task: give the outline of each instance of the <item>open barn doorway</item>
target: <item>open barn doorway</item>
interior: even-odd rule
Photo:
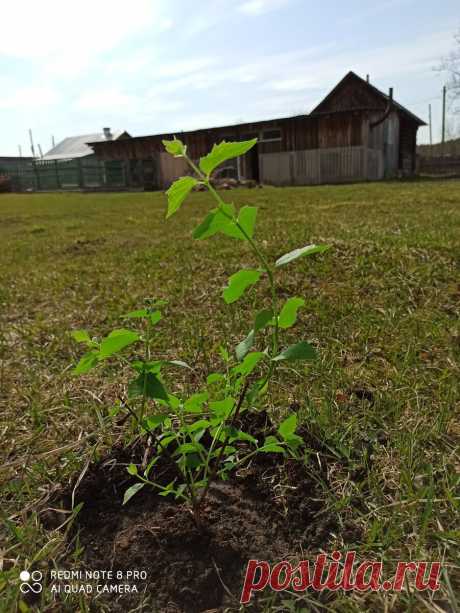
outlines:
[[[248,152],[248,179],[254,180],[258,183],[260,179],[259,158],[258,143]]]

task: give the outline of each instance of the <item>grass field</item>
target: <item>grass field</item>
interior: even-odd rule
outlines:
[[[237,190],[224,194],[238,205],[249,203],[260,207],[256,237],[272,260],[291,249],[312,242],[330,243],[333,249],[318,257],[304,259],[282,270],[279,277],[282,298],[298,294],[307,300],[291,336],[312,341],[320,351],[319,361],[304,368],[279,369],[267,401],[275,421],[296,403],[311,432],[330,449],[329,484],[324,490],[325,511],[335,515],[349,541],[363,559],[383,559],[392,569],[396,560],[443,560],[442,589],[437,593],[331,595],[327,606],[336,611],[458,611],[459,499],[459,330],[460,182],[387,183],[331,187]],[[3,571],[0,580],[5,611],[17,611],[19,570],[32,561],[50,565],[68,557],[59,532],[45,532],[38,520],[59,484],[65,484],[92,458],[125,435],[122,426],[109,426],[106,417],[126,382],[116,371],[76,378],[69,372],[82,353],[69,337],[70,330],[85,328],[93,334],[104,334],[120,324],[119,317],[152,296],[169,299],[156,341],[158,354],[190,361],[204,381],[211,368],[219,364],[218,344],[224,337],[230,350],[246,335],[251,323],[242,310],[224,304],[220,293],[230,274],[255,262],[245,245],[223,237],[194,242],[190,234],[212,204],[207,194],[195,193],[177,215],[166,222],[163,194],[62,194],[0,195],[0,384]],[[265,298],[263,284],[256,294],[250,292],[245,304]],[[186,377],[170,384],[192,389]],[[343,549],[343,533],[336,534],[337,549]]]

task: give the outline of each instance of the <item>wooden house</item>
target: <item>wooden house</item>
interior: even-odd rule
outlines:
[[[126,160],[129,167],[128,174],[133,186],[142,184],[146,189],[164,189],[177,177],[187,172],[184,160],[171,158],[165,151],[161,141],[176,136],[186,143],[191,157],[197,159],[209,151],[212,145],[223,140],[245,140],[257,136],[258,144],[241,159],[233,161],[218,170],[221,175],[254,180],[273,185],[302,185],[375,180],[410,175],[415,172],[417,130],[424,122],[394,100],[392,89],[387,95],[353,72],[349,72],[310,114],[178,133],[169,133],[89,143],[98,158],[104,160]]]

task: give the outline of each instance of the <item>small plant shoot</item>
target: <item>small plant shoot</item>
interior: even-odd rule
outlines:
[[[225,480],[257,454],[276,453],[299,459],[303,440],[296,433],[298,425],[297,415],[293,412],[276,428],[267,433],[262,441],[244,430],[243,413],[256,411],[257,400],[263,398],[280,362],[309,361],[316,359],[316,350],[305,338],[286,346],[282,341],[282,333],[296,324],[298,312],[305,304],[304,298],[293,296],[280,305],[276,283],[277,271],[297,259],[325,252],[329,247],[325,245],[307,245],[285,254],[271,264],[254,239],[258,207],[244,206],[237,211],[233,204],[225,202],[213,185],[212,174],[221,163],[247,153],[256,143],[257,139],[240,142],[221,142],[199,160],[192,160],[188,155],[186,146],[178,139],[163,142],[168,154],[185,159],[194,175],[179,178],[167,190],[167,219],[178,212],[196,185],[206,186],[216,203],[193,232],[194,240],[205,240],[219,233],[250,245],[254,258],[254,266],[234,271],[221,294],[225,304],[235,304],[253,287],[265,282],[270,300],[270,306],[255,311],[249,318],[252,323],[247,335],[235,346],[233,356],[221,344],[220,355],[226,365],[225,372],[212,372],[207,377],[205,386],[188,397],[176,393],[166,384],[167,374],[173,368],[192,368],[181,360],[162,360],[154,357],[155,328],[162,320],[161,308],[165,303],[157,299],[147,300],[145,308],[124,315],[125,327],[113,331],[105,338],[98,340],[81,330],[72,333],[74,339],[88,348],[74,370],[75,374],[82,375],[104,363],[115,360],[132,371],[125,398],[121,399],[118,408],[126,410],[131,417],[133,428],[150,439],[155,453],[145,465],[130,464],[126,470],[136,480],[125,492],[123,503],[127,503],[145,487],[152,487],[162,496],[172,496],[188,505],[199,528],[203,525],[202,512],[211,484],[217,480]],[[175,476],[168,484],[160,483],[156,476],[157,465],[165,461],[173,468]],[[269,344],[257,350],[262,331],[268,332]],[[138,329],[132,330],[126,325],[131,322],[139,322]]]

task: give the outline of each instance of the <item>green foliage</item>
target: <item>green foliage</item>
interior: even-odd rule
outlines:
[[[161,399],[167,402],[169,399],[168,394],[158,376],[150,372],[144,372],[128,384],[128,398],[133,398],[145,395],[146,398],[157,399]]]
[[[295,323],[297,318],[297,312],[300,307],[304,306],[306,300],[296,297],[294,297],[287,300],[283,306],[278,317],[278,326],[284,329],[292,327]]]
[[[236,238],[240,240],[247,240],[253,237],[258,207],[243,206],[240,210],[236,221],[227,219],[225,224],[222,227],[221,232],[228,236]]]
[[[223,232],[230,224],[228,218],[218,209],[214,209],[208,214],[200,225],[196,227],[193,233],[193,239],[203,239],[211,237],[219,232]]]
[[[298,258],[318,253],[322,253],[326,251],[330,248],[328,245],[309,245],[302,248],[298,248],[284,255],[278,259],[275,263],[275,267],[280,267],[285,265]]]
[[[179,139],[175,138],[171,141],[165,140],[162,141],[165,148],[167,152],[175,157],[184,157],[186,154],[186,147]]]
[[[307,360],[312,360],[316,359],[317,355],[316,351],[308,342],[302,341],[293,345],[292,345],[286,349],[281,353],[272,359],[274,362],[286,360],[286,361]]]
[[[91,339],[89,336],[88,332],[84,330],[77,330],[71,332],[71,335],[76,342],[80,343],[84,343],[88,345],[92,344],[91,343]]]
[[[135,332],[124,329],[118,329],[111,332],[106,338],[102,340],[99,351],[98,359],[105,359],[120,351],[126,347],[140,340],[139,335]]]
[[[200,159],[198,166],[188,157],[185,145],[177,139],[163,142],[168,153],[176,157],[184,157],[197,177],[185,176],[175,181],[167,191],[167,218],[179,210],[197,183],[207,186],[217,204],[193,232],[194,239],[203,240],[219,233],[227,237],[246,242],[257,262],[257,267],[240,270],[231,275],[223,292],[224,303],[232,304],[242,297],[246,290],[262,280],[268,281],[270,306],[257,310],[252,317],[253,325],[247,336],[235,347],[236,363],[222,344],[219,349],[226,371],[210,373],[206,379],[206,386],[189,395],[169,393],[166,383],[168,369],[176,367],[191,369],[188,365],[180,360],[155,359],[152,355],[155,332],[162,318],[160,307],[166,303],[153,299],[146,300],[146,307],[126,313],[124,319],[137,325],[142,330],[116,329],[99,341],[82,330],[72,332],[73,339],[87,346],[87,351],[73,372],[83,374],[109,358],[116,359],[136,373],[127,386],[127,399],[122,404],[132,417],[133,434],[138,430],[149,435],[157,452],[146,467],[128,466],[128,474],[136,480],[125,492],[123,505],[147,485],[155,488],[160,495],[186,501],[192,508],[196,522],[200,522],[200,510],[213,479],[228,479],[231,472],[258,453],[277,453],[298,458],[303,441],[297,434],[297,416],[291,413],[279,426],[275,435],[268,435],[262,445],[249,433],[240,429],[239,416],[262,399],[279,361],[312,360],[317,356],[314,348],[302,340],[279,353],[280,332],[295,325],[299,308],[305,305],[304,299],[299,297],[288,298],[279,311],[275,275],[276,269],[302,256],[324,252],[328,246],[314,245],[291,251],[271,265],[254,241],[257,207],[244,205],[238,212],[232,204],[224,202],[210,181],[210,175],[221,163],[246,153],[256,144],[256,140],[215,145],[209,154]],[[168,458],[175,475],[168,484],[161,483],[156,477],[155,466],[162,454]],[[264,340],[263,350],[255,348]]]
[[[227,287],[223,290],[223,298],[227,304],[233,303],[239,299],[247,288],[257,283],[262,273],[258,270],[244,269],[246,270],[241,270],[231,276]]]
[[[196,179],[189,176],[181,178],[173,183],[166,193],[168,200],[168,208],[166,217],[168,218],[178,210],[188,195],[198,183]]]
[[[135,483],[125,491],[123,501],[123,505],[127,504],[131,498],[141,490],[145,485],[145,483]]]
[[[251,139],[253,140],[238,142],[226,142],[224,141],[219,144],[214,145],[210,153],[200,159],[199,166],[201,170],[208,178],[215,168],[225,161],[241,156],[251,149],[256,143],[258,139]]]

